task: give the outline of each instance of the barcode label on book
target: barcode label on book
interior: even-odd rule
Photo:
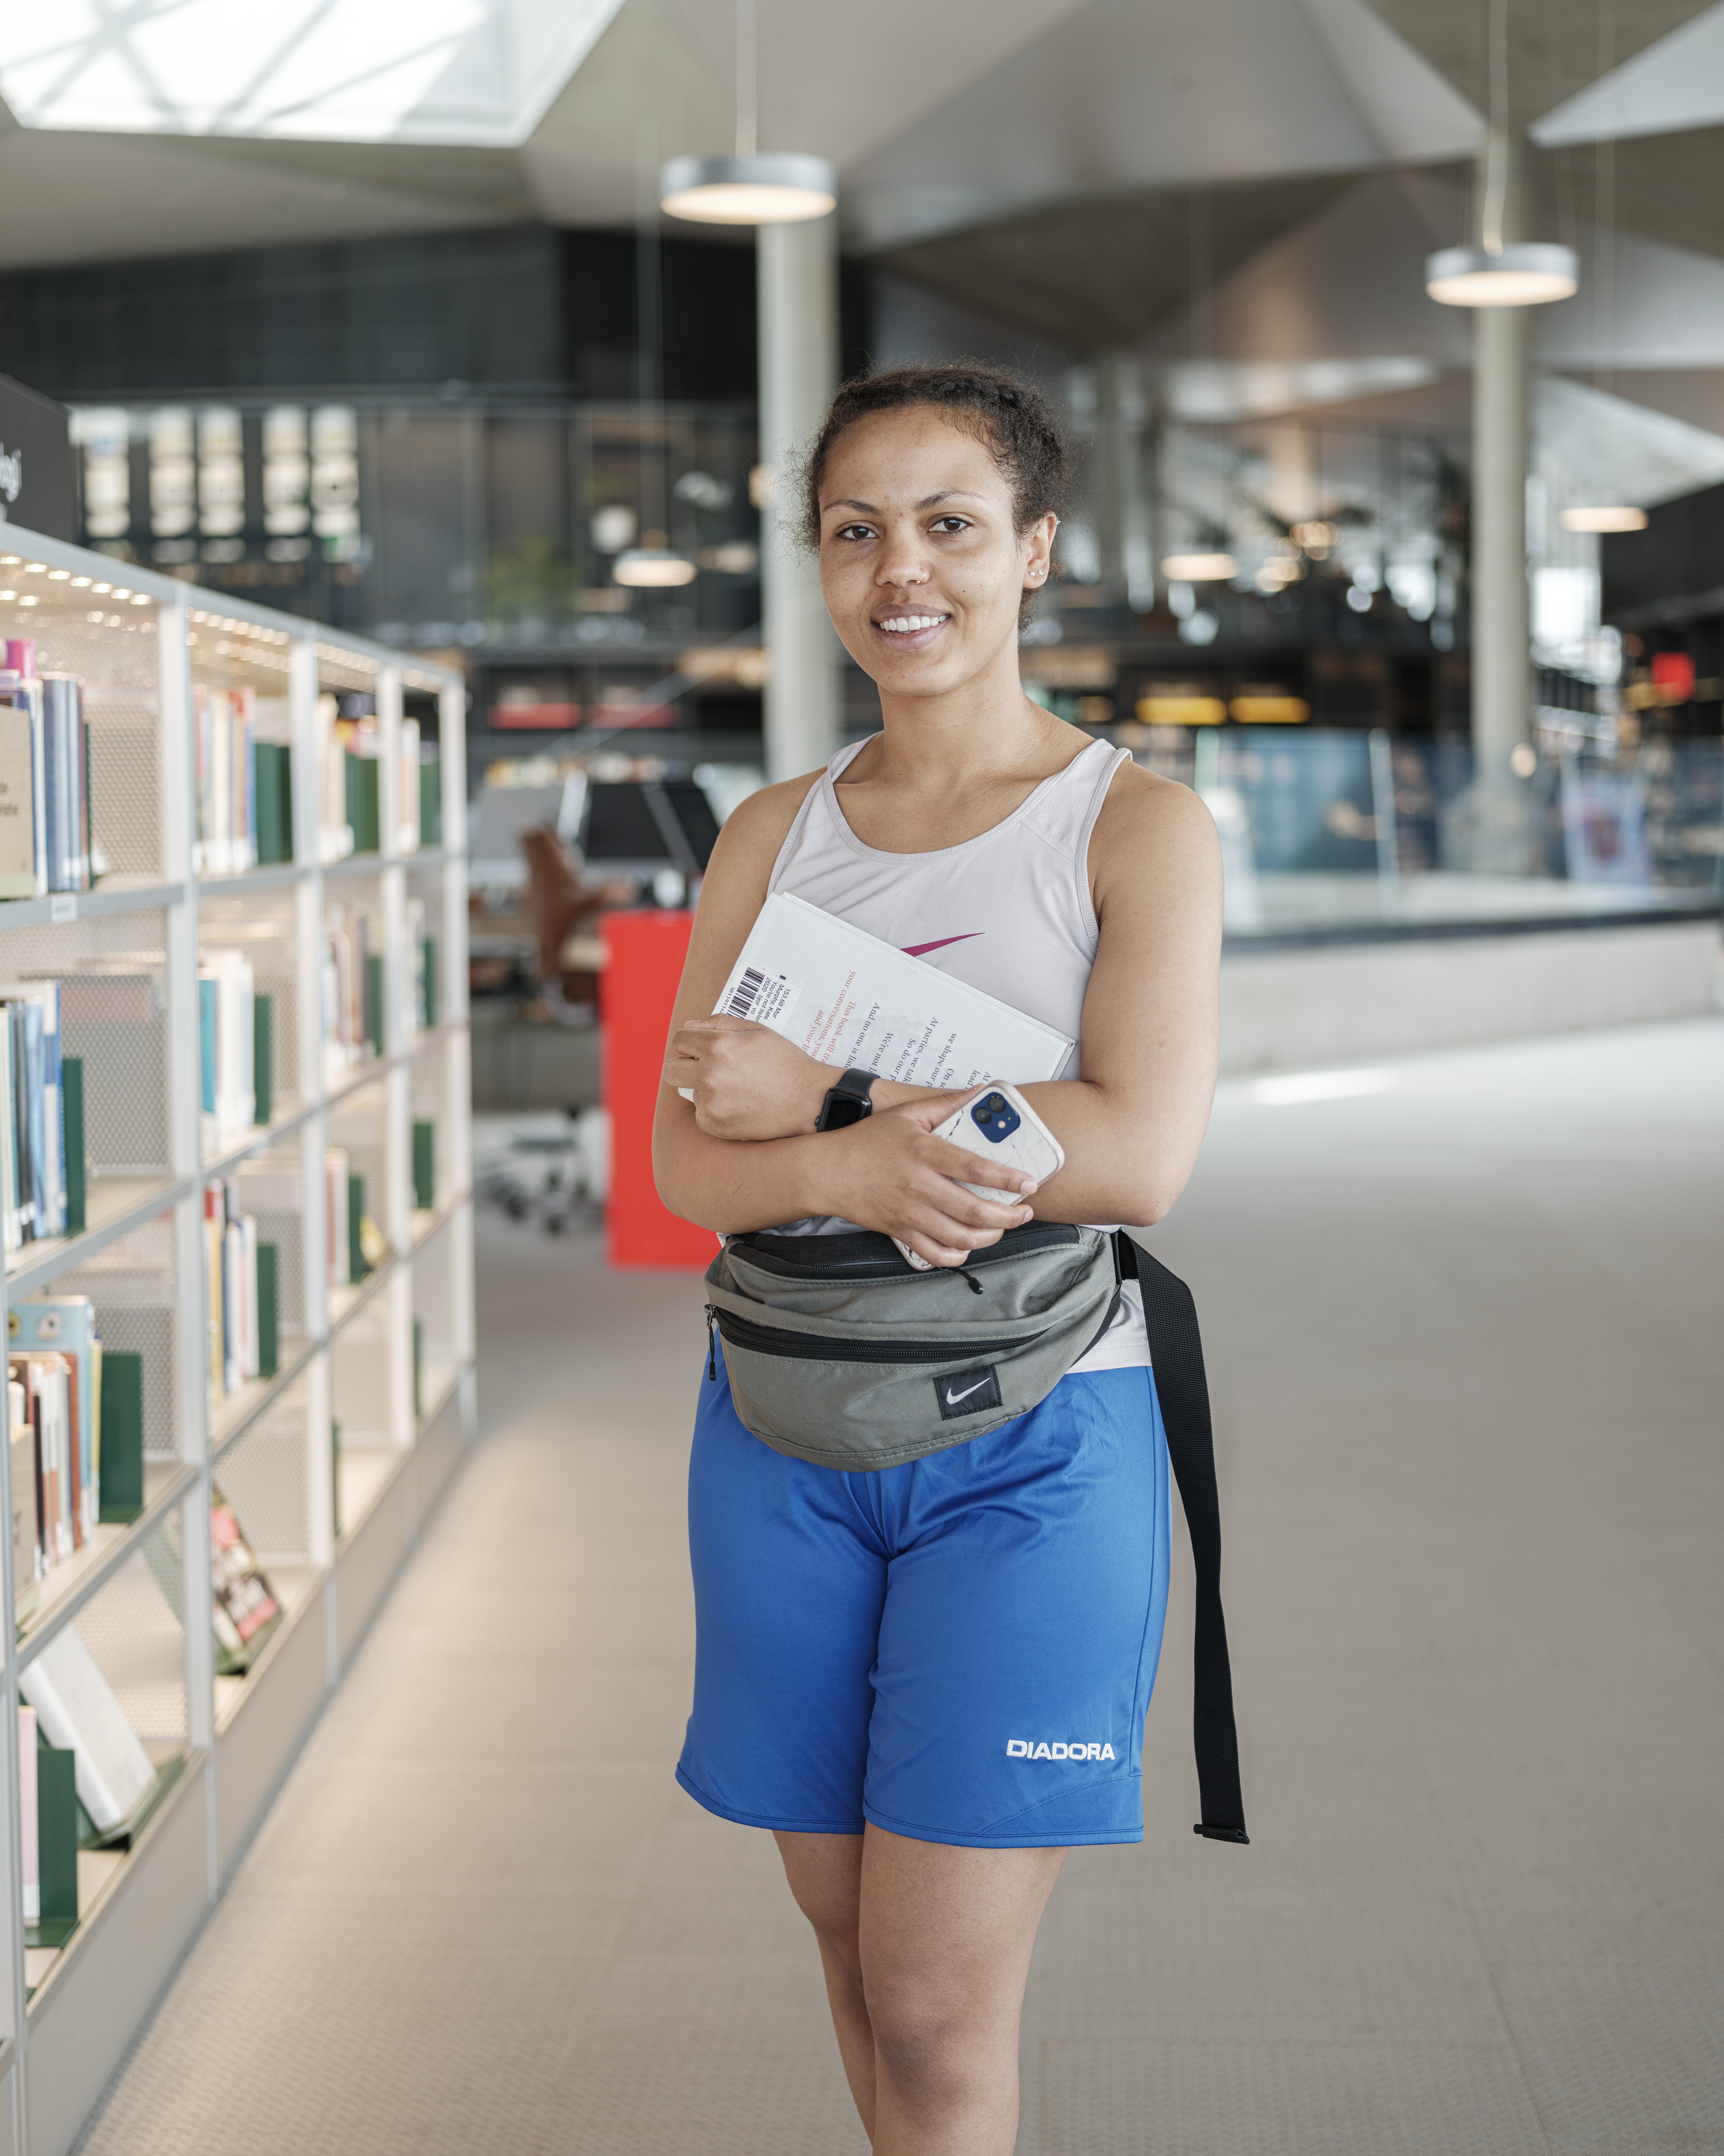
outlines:
[[[718,1007],[721,1014],[753,1021],[779,1029],[800,997],[800,988],[782,975],[772,975],[760,968],[744,966],[733,979]]]

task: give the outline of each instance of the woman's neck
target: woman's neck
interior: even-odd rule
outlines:
[[[880,696],[883,733],[854,761],[846,776],[858,783],[957,795],[976,785],[1052,774],[1088,745],[1086,738],[1028,698],[1019,678],[1016,649],[1006,650],[1000,663],[950,691],[934,696]]]

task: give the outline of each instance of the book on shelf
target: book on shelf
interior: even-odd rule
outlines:
[[[211,1551],[214,1624],[218,1675],[241,1674],[248,1670],[282,1614],[282,1609],[233,1509],[219,1488],[212,1488]]]
[[[34,1734],[34,1837],[38,1877],[37,1920],[25,1928],[24,1944],[34,1947],[61,1947],[76,1928],[80,1916],[79,1875],[80,1811],[74,1752],[51,1745],[34,1710],[29,1708]]]
[[[327,1257],[329,1285],[333,1288],[357,1284],[349,1262],[352,1246],[349,1219],[349,1157],[344,1148],[329,1147],[325,1155],[326,1188],[325,1207],[327,1243]]]
[[[337,903],[326,907],[322,1000],[327,1075],[332,1081],[368,1057],[380,1053],[383,1037],[382,932],[381,917],[368,910]]]
[[[39,1354],[64,1357],[70,1364],[69,1435],[75,1472],[70,1492],[73,1547],[80,1547],[94,1532],[100,1512],[100,1397],[102,1353],[94,1304],[88,1296],[73,1294],[21,1300],[8,1311],[8,1353],[15,1361]]]
[[[39,1836],[37,1755],[38,1732],[36,1711],[27,1705],[18,1708],[18,1742],[23,1918],[25,1926],[37,1925],[41,1921],[40,1856]]]
[[[258,1057],[260,1043],[266,1056],[272,1056],[273,1036],[272,1015],[259,1018],[259,1009],[270,999],[257,995],[254,968],[241,951],[225,949],[207,952],[199,962],[199,1005],[201,1099],[206,1145],[221,1136],[266,1122],[273,1102],[272,1066],[264,1072],[265,1108],[260,1112]]]
[[[103,1524],[130,1524],[141,1515],[145,1504],[143,1357],[140,1352],[104,1347],[95,1380],[99,1416],[95,1447],[98,1471],[98,1521]]]
[[[38,1714],[42,1732],[52,1746],[74,1753],[76,1794],[94,1827],[102,1834],[118,1829],[153,1790],[157,1775],[108,1682],[73,1623],[62,1629],[20,1673],[19,1690]]]
[[[342,860],[355,851],[355,835],[348,819],[345,745],[338,729],[341,724],[337,699],[328,693],[319,696],[316,705],[319,793],[319,858],[325,863]]]
[[[204,1187],[204,1223],[209,1383],[213,1399],[234,1394],[248,1382],[274,1373],[279,1334],[279,1272],[274,1246],[260,1244],[256,1218],[242,1203],[242,1178],[235,1176]],[[270,1260],[260,1265],[260,1251],[270,1249]],[[266,1337],[270,1350],[266,1368],[264,1348]]]
[[[7,1252],[66,1232],[66,1137],[62,1111],[61,1004],[59,983],[36,981],[0,984],[0,1081],[3,1081],[5,1112],[0,1115],[0,1236]]]
[[[425,903],[419,897],[409,897],[404,910],[407,952],[406,983],[407,988],[405,1037],[410,1040],[422,1031],[430,1029],[435,1022],[430,1014],[432,1006],[430,993],[435,974],[435,951],[426,935]]]
[[[14,638],[0,652],[0,896],[18,897],[88,890],[93,882],[95,863],[90,828],[89,732],[84,714],[82,683],[71,675],[39,672],[34,641]]]
[[[286,743],[258,741],[254,745],[255,814],[255,856],[259,865],[286,865],[294,859],[294,840],[291,749]]]
[[[412,1175],[414,1209],[428,1211],[435,1209],[435,1125],[430,1121],[415,1120],[412,1126]]]
[[[419,803],[419,844],[425,848],[438,848],[442,844],[441,773],[440,753],[435,744],[423,748],[417,778]]]
[[[194,844],[194,869],[200,874],[224,875],[240,872],[255,863],[255,788],[253,782],[254,712],[252,691],[245,688],[224,690],[198,686],[193,691],[193,752],[197,806],[197,834]]]
[[[420,730],[417,720],[404,717],[401,721],[398,790],[399,808],[397,850],[404,854],[417,851],[421,844],[419,771],[420,767]]]
[[[291,749],[286,742],[260,737],[260,723],[286,723],[285,699],[258,699],[250,688],[219,689],[200,685],[194,689],[193,747],[197,813],[194,867],[200,875],[237,875],[254,866],[286,863],[293,858]]]
[[[349,747],[345,752],[345,798],[348,823],[353,833],[353,852],[360,855],[380,852],[380,759],[368,742],[363,746]]]

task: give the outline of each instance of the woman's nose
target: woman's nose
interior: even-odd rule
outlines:
[[[928,579],[929,569],[926,557],[913,534],[893,539],[883,548],[877,572],[877,582],[888,587],[922,583]]]

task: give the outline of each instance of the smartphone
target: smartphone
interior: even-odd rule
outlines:
[[[1022,1095],[1010,1085],[996,1084],[989,1086],[961,1106],[934,1134],[982,1158],[993,1159],[1028,1174],[1040,1185],[1064,1166],[1063,1149]],[[915,1270],[934,1269],[904,1242],[893,1239],[901,1254]],[[997,1203],[1010,1195],[995,1187],[965,1183],[962,1188]]]

